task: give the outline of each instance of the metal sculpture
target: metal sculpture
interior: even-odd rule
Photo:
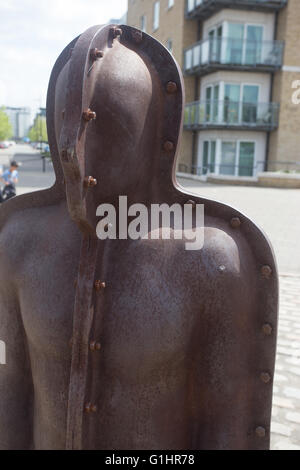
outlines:
[[[187,193],[175,181],[175,162],[181,128],[184,94],[181,73],[171,54],[151,36],[128,26],[109,25],[90,28],[63,51],[53,69],[48,90],[47,109],[48,134],[57,181],[52,188],[14,198],[1,206],[0,262],[0,338],[6,345],[6,364],[0,366],[0,448],[64,449],[266,449],[269,445],[271,408],[277,321],[277,273],[273,253],[264,235],[248,218],[229,206]],[[191,203],[205,204],[205,244],[201,251],[185,251],[181,240],[98,240],[95,233],[97,205],[101,202],[117,203],[118,195],[127,195],[129,203]]]

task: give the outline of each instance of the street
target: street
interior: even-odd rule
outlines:
[[[279,329],[275,376],[274,381],[273,408],[271,434],[271,448],[279,450],[290,449],[300,449],[300,296],[300,245],[299,241],[300,225],[300,190],[214,185],[187,179],[179,178],[180,184],[196,194],[230,204],[246,214],[263,229],[273,244],[279,268],[280,278],[280,300]],[[28,145],[18,145],[7,150],[0,150],[0,165],[8,165],[9,160],[13,158],[22,164],[19,170],[19,181],[17,193],[21,194],[51,186],[55,180],[52,165],[47,163],[46,172],[42,174],[42,163],[40,155]]]

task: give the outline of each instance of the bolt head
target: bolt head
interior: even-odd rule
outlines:
[[[263,333],[267,336],[270,336],[272,333],[272,329],[273,331],[272,325],[271,325],[267,323],[263,325],[262,329]]]
[[[239,217],[233,217],[230,222],[231,227],[234,228],[239,228],[241,225],[241,221]]]
[[[271,377],[269,373],[267,372],[263,372],[260,374],[260,378],[262,382],[266,384],[270,382],[271,381]]]
[[[270,266],[266,265],[264,265],[263,267],[262,265],[261,272],[262,276],[264,279],[268,279],[270,278],[272,274],[272,270]]]
[[[96,118],[96,113],[89,109],[85,110],[87,111],[84,111],[82,116],[85,121],[88,122],[92,120],[95,120]]]
[[[122,35],[122,29],[118,27],[114,26],[115,27],[111,27],[110,30],[113,36],[113,38],[115,38]]]
[[[94,284],[95,290],[98,291],[99,291],[105,288],[106,287],[106,283],[99,280],[96,280]]]
[[[135,43],[140,44],[142,42],[143,38],[143,33],[140,31],[136,30],[132,32],[132,37]]]
[[[266,436],[266,431],[264,427],[260,426],[256,428],[255,432],[258,437],[262,438]]]
[[[175,82],[171,81],[167,83],[166,89],[167,93],[172,94],[174,94],[177,90],[177,84]]]
[[[92,60],[96,60],[103,57],[104,54],[103,51],[102,51],[97,48],[92,48],[90,52],[90,56]]]
[[[97,184],[97,180],[91,176],[89,176],[84,179],[84,186],[88,188],[91,188],[96,186]]]
[[[172,152],[174,149],[174,143],[170,141],[166,141],[163,146],[163,149],[167,152]]]

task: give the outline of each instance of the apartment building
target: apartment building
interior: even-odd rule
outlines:
[[[242,179],[252,179],[261,171],[300,171],[300,105],[291,99],[300,83],[300,0],[128,0],[128,24],[139,28],[160,40],[174,55],[183,71],[186,91],[186,103],[183,134],[178,165],[178,171],[197,174],[205,180],[209,174],[219,178]]]
[[[30,108],[5,107],[5,112],[8,116],[12,125],[13,129],[13,138],[17,140],[27,136],[30,127],[31,119],[31,112]]]

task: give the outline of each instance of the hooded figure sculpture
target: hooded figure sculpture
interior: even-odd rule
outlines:
[[[0,365],[0,448],[8,449],[268,449],[270,437],[270,423],[277,322],[277,273],[273,253],[264,235],[249,219],[231,207],[186,193],[175,181],[175,158],[180,136],[184,96],[181,74],[171,54],[155,39],[131,27],[109,25],[90,28],[63,51],[52,72],[47,98],[47,126],[57,183],[52,188],[14,198],[0,207],[0,339],[6,346],[6,364]],[[128,197],[128,204],[190,204],[205,204],[204,245],[201,250],[184,250],[185,239],[97,239],[98,204],[109,203],[117,207],[120,194]]]

